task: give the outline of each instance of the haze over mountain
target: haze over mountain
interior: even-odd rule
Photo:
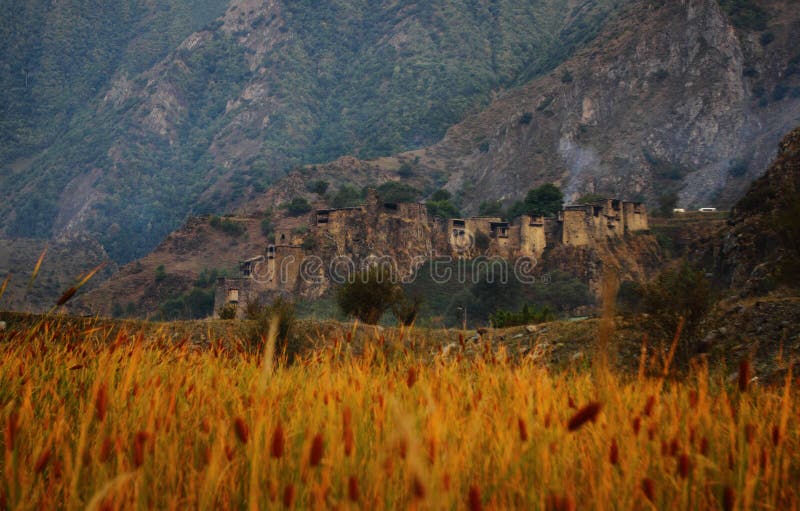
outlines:
[[[42,1],[3,5],[1,68],[0,185],[7,199],[0,205],[0,233],[7,238],[62,238],[84,233],[97,239],[112,259],[123,263],[146,254],[191,214],[272,208],[295,196],[315,197],[303,184],[318,179],[329,181],[333,192],[344,182],[360,186],[394,180],[411,184],[424,196],[443,186],[452,191],[463,212],[474,213],[482,201],[499,199],[508,204],[539,183],[556,182],[573,198],[588,192],[646,199],[652,210],[662,204],[729,206],[773,159],[779,138],[800,122],[800,14],[788,0],[604,1],[600,0],[369,2],[212,1],[92,2],[75,0],[52,6]],[[296,165],[307,165],[302,174],[282,177]]]

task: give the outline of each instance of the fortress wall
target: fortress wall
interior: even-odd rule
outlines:
[[[545,230],[545,220],[541,217],[532,217],[528,215],[523,215],[519,220],[519,255],[529,255],[540,256],[543,252],[547,245]]]
[[[596,230],[596,217],[590,216],[586,208],[570,208],[564,210],[562,214],[563,221],[562,228],[562,243],[566,245],[579,246],[587,246],[594,237],[589,234]]]

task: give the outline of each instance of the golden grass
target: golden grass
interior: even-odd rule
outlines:
[[[291,366],[240,349],[216,347],[202,350],[183,342],[165,348],[158,336],[107,328],[79,328],[47,319],[23,332],[0,336],[0,424],[3,430],[0,469],[0,509],[228,509],[309,508],[370,509],[393,508],[442,509],[797,509],[800,501],[799,401],[793,395],[791,371],[781,388],[765,388],[727,380],[700,366],[684,381],[605,372],[599,379],[597,369],[556,374],[533,362],[510,363],[490,349],[475,357],[422,356],[398,346],[400,338],[376,339],[356,355],[346,341],[310,354]],[[394,345],[393,356],[377,347]]]

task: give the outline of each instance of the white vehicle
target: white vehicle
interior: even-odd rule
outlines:
[[[683,208],[674,208],[673,211],[673,213],[684,213],[687,211]]]
[[[717,209],[713,207],[702,207],[704,208],[699,208],[698,212],[708,213],[717,211]]]

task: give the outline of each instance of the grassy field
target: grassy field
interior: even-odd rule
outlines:
[[[721,370],[699,366],[680,378],[664,369],[666,361],[649,353],[639,370],[623,374],[605,368],[602,356],[578,369],[552,370],[533,355],[512,359],[487,344],[438,350],[434,331],[427,350],[417,349],[418,338],[402,330],[375,330],[371,340],[354,349],[346,334],[329,339],[291,365],[270,355],[271,342],[259,353],[232,339],[203,348],[162,331],[45,319],[0,333],[0,419],[3,430],[0,467],[0,509],[266,509],[271,508],[410,509],[797,509],[800,505],[800,404],[790,369],[784,383],[770,388],[750,381],[746,363],[733,381]]]

